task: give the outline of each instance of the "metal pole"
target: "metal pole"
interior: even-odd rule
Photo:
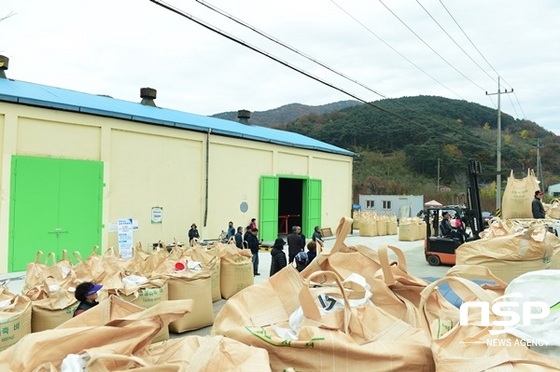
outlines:
[[[500,78],[498,75],[498,89],[497,93],[490,93],[486,92],[486,95],[491,95],[498,94],[498,102],[497,133],[497,164],[496,168],[497,172],[496,179],[496,212],[501,214],[501,148],[502,144],[501,139],[501,94],[504,93],[513,93],[513,87],[509,92],[506,88],[502,93],[500,87]]]
[[[440,158],[438,158],[437,169],[437,190],[439,193],[440,189]]]
[[[500,82],[500,78],[498,75],[498,106],[497,129],[497,170],[496,183],[497,181],[496,188],[496,210],[501,210],[501,150],[501,105]]]

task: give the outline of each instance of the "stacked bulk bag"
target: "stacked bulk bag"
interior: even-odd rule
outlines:
[[[191,257],[193,261],[200,262],[203,268],[209,270],[211,274],[212,302],[220,301],[222,298],[220,287],[220,274],[221,266],[220,253],[219,249],[216,245],[207,247],[197,244],[196,244],[188,251],[187,255]]]
[[[419,240],[419,231],[418,226],[414,219],[408,218],[402,218],[399,225],[398,232],[398,241],[414,241]]]
[[[360,229],[359,235],[365,237],[372,237],[378,235],[378,228],[376,220],[376,213],[371,211],[361,212],[360,219],[360,223],[359,221],[360,226],[359,231]]]
[[[218,248],[220,252],[221,267],[220,276],[220,290],[223,299],[228,299],[240,291],[254,284],[253,266],[252,259],[252,254],[250,250],[237,248],[234,244],[220,244]]]
[[[388,217],[387,222],[387,228],[386,226],[387,231],[387,235],[397,235],[398,231],[398,224],[397,219],[395,215],[392,215]]]
[[[121,364],[125,360],[135,360],[134,354],[142,353],[148,349],[156,334],[171,321],[177,319],[190,310],[191,302],[186,300],[163,302],[151,308],[127,315],[122,314],[115,317],[102,311],[107,309],[99,304],[102,313],[98,321],[88,320],[85,325],[81,321],[98,314],[95,307],[72,319],[73,326],[54,329],[47,332],[32,333],[23,338],[14,345],[0,353],[0,371],[43,371],[76,370],[102,371],[127,369],[139,366],[127,363]],[[67,366],[62,368],[63,361],[71,354],[85,353],[99,354],[104,355],[106,363],[90,368],[86,365],[71,369]],[[86,354],[76,355],[75,362],[90,360]],[[152,370],[162,370],[155,366]]]
[[[484,303],[490,308],[495,302],[496,298],[494,294],[483,289],[473,282],[456,276],[447,276],[437,280],[424,289],[421,294],[422,299],[419,306],[423,317],[421,318],[426,337],[430,339],[436,368],[438,372],[477,371],[558,371],[560,360],[534,351],[522,340],[512,335],[505,333],[502,326],[496,327],[494,322],[499,321],[503,322],[503,318],[491,311],[483,312],[479,306],[473,306],[466,314],[466,325],[462,320],[463,310],[455,309],[455,313],[442,315],[438,306],[425,300],[443,284],[448,283],[462,300],[471,302]],[[490,325],[480,320],[486,317]]]
[[[46,279],[43,283],[30,299],[32,300],[32,332],[38,332],[52,329],[73,317],[73,314],[77,307],[78,303],[74,296],[74,289],[77,284],[70,275],[66,279],[60,282],[50,278]],[[25,294],[30,295],[31,291]]]
[[[555,219],[560,219],[560,201],[557,199],[553,199],[548,207],[546,211],[546,218]]]
[[[378,215],[376,219],[377,235],[379,236],[383,236],[388,235],[387,232],[387,220],[388,220],[387,216]]]
[[[167,282],[169,290],[169,300],[179,300],[188,299],[193,300],[193,306],[190,312],[182,317],[170,323],[169,328],[170,332],[180,333],[209,326],[213,323],[214,317],[211,286],[210,271],[202,268],[201,264],[189,258],[187,251],[183,251],[183,255],[178,257],[176,255],[172,255],[159,266],[153,274],[165,278]]]
[[[32,332],[39,332],[45,330],[54,328],[65,321],[71,318],[77,306],[77,301],[74,296],[74,289],[78,283],[71,267],[71,263],[66,252],[64,252],[62,260],[57,263],[55,255],[52,251],[47,255],[47,259],[45,265],[39,262],[43,252],[38,251],[36,256],[36,260],[27,266],[26,281],[22,292],[28,299],[32,301],[31,315],[31,328]]]
[[[426,239],[427,235],[427,231],[426,222],[420,218],[414,217],[413,220],[415,223],[418,230],[418,239],[416,240],[422,240]]]
[[[516,179],[512,170],[507,182],[502,199],[502,216],[504,219],[515,218],[532,218],[532,211],[531,204],[534,197],[534,192],[540,189],[538,182],[533,170],[529,169],[526,177],[520,179]]]
[[[32,308],[31,301],[24,296],[16,295],[9,292],[7,287],[3,286],[0,289],[0,351],[6,349],[20,340],[24,336],[31,333],[31,322]]]
[[[433,371],[434,367],[429,345],[422,331],[389,314],[369,301],[364,288],[360,289],[358,284],[349,282],[346,288],[336,273],[323,271],[313,272],[305,281],[293,266],[289,265],[263,283],[258,283],[228,300],[216,318],[212,331],[212,335],[222,335],[268,351],[272,370],[285,370],[289,369],[310,371],[333,370],[390,370]],[[335,301],[337,305],[326,311],[316,297],[329,293],[329,302]],[[361,305],[353,307],[349,298],[360,300]]]
[[[456,264],[461,265],[481,265],[487,267],[498,277],[507,282],[526,272],[554,268],[560,268],[560,239],[548,231],[547,227],[542,223],[535,223],[524,229],[506,229],[502,223],[499,231],[493,223],[482,239],[463,243],[456,251]]]
[[[361,211],[359,210],[354,210],[352,216],[353,221],[352,229],[357,229],[358,231],[360,227],[361,215]]]

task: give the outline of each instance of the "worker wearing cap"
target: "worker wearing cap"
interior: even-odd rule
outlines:
[[[545,217],[545,212],[544,207],[542,203],[542,198],[543,192],[539,190],[535,190],[534,198],[532,202],[532,212],[533,218],[538,219],[544,219]]]
[[[97,305],[98,292],[103,286],[99,284],[95,284],[91,282],[84,282],[77,286],[75,293],[75,298],[80,302],[77,308],[74,313],[74,317],[84,312]]]

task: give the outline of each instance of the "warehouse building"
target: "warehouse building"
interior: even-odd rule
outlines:
[[[185,243],[190,223],[196,223],[203,238],[216,238],[229,222],[244,226],[254,217],[260,229],[260,237],[266,241],[272,240],[289,226],[298,224],[309,237],[314,226],[336,227],[341,216],[347,215],[351,209],[352,152],[294,133],[249,125],[246,112],[241,111],[241,123],[156,107],[156,90],[147,87],[141,90],[141,102],[132,102],[6,78],[7,60],[4,56],[0,61],[0,207],[0,272],[22,271],[35,257],[37,251],[55,252],[60,259],[63,250],[80,252],[86,258],[94,245],[118,248],[129,253],[132,244],[141,242],[146,249],[159,240],[170,242],[175,238]]]

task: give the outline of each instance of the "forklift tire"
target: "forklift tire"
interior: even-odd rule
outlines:
[[[430,255],[427,260],[429,264],[429,265],[434,266],[439,266],[441,263],[440,258],[436,255]]]

